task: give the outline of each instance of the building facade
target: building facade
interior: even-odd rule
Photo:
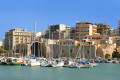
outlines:
[[[5,35],[5,44],[4,42],[5,46],[5,49],[8,50],[15,50],[16,45],[19,44],[27,43],[31,43],[31,32],[28,32],[27,29],[13,29],[9,30],[9,32],[6,32]]]
[[[63,24],[58,24],[54,25],[49,25],[47,30],[44,30],[43,32],[44,36],[43,34],[44,38],[45,38],[49,39],[48,38],[52,39],[52,34],[54,34],[54,36],[56,32],[57,34],[56,35],[59,34],[57,33],[67,32],[65,31],[70,29],[70,26],[67,26]],[[53,38],[56,39],[56,37]],[[63,34],[64,34],[65,33],[63,33]]]
[[[75,39],[75,32],[76,28],[74,27],[70,29],[70,37],[71,39]]]
[[[3,41],[0,41],[0,47],[4,46],[3,45]]]
[[[82,23],[78,22],[76,23],[75,32],[75,39],[78,40],[83,38],[83,36],[88,35],[99,35],[99,33],[97,33],[97,26],[91,23],[84,21],[80,22]]]
[[[94,24],[97,25],[97,33],[100,33],[100,35],[110,35],[110,26],[105,23],[102,23],[98,24]]]

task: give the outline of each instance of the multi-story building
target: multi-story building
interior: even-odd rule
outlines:
[[[100,33],[100,35],[110,35],[110,27],[111,26],[107,25],[107,23],[101,23],[97,24],[94,25],[97,25],[97,33]]]
[[[77,40],[82,39],[83,36],[88,35],[99,35],[99,33],[97,33],[97,26],[91,23],[84,21],[80,22],[82,23],[78,22],[76,24],[75,30],[76,28],[75,33],[75,39]]]
[[[42,36],[45,38],[49,38],[49,29],[44,30],[42,32]]]
[[[116,30],[115,28],[111,34],[111,36],[118,36],[118,27]]]
[[[76,31],[75,27],[74,27],[70,29],[70,37],[71,39],[75,39],[75,29]]]
[[[58,24],[54,25],[50,25],[49,24],[48,29],[43,31],[44,38],[47,38],[48,40],[49,36],[51,40],[52,38],[52,34],[56,35],[59,33],[61,34],[62,32],[63,34],[66,33],[70,28],[70,26],[67,26],[63,24]],[[53,38],[56,39],[56,37]],[[56,33],[57,34],[55,34],[55,33]],[[58,34],[58,36],[59,36],[59,35]]]
[[[5,44],[4,42],[5,46],[5,49],[8,50],[15,50],[15,48],[17,44],[30,43],[31,41],[31,32],[28,32],[27,29],[13,29],[9,30],[9,32],[6,32],[5,35]]]

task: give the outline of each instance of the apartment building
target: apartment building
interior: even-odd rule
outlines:
[[[15,50],[15,46],[18,44],[29,43],[31,42],[31,32],[28,32],[27,29],[13,29],[9,30],[9,32],[6,32],[5,35],[5,44],[4,42],[5,46],[5,49],[8,50]]]
[[[76,28],[74,27],[70,29],[70,37],[71,39],[75,39],[75,32]]]
[[[61,34],[63,33],[64,35],[67,35],[65,34],[70,29],[70,26],[67,26],[63,24],[55,24],[55,25],[49,25],[47,30],[43,30],[43,36],[44,36],[44,38],[47,38],[47,39],[49,38],[52,39],[52,34],[54,34],[53,36],[56,35],[58,36],[57,38],[55,37],[53,39],[58,39],[59,35],[58,35],[59,32]],[[56,34],[55,34],[56,33]]]
[[[101,23],[97,24],[94,25],[97,25],[97,33],[100,33],[100,35],[110,35],[110,27],[111,26],[107,25],[107,23]]]
[[[83,36],[88,35],[99,35],[99,33],[97,33],[97,26],[91,23],[84,21],[80,22],[78,22],[76,23],[75,32],[75,39],[78,40],[83,38]]]

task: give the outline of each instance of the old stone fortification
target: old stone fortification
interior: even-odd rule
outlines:
[[[95,46],[91,46],[91,49],[90,46],[81,46],[81,48],[78,46],[60,46],[59,48],[59,45],[50,45],[43,43],[42,43],[39,45],[43,47],[40,47],[40,54],[42,54],[42,57],[59,57],[60,54],[60,57],[66,57],[70,55],[73,59],[74,58],[78,55],[77,54],[82,57],[83,57],[83,53],[85,58],[90,58],[91,55],[91,58],[95,58],[96,56]],[[60,48],[60,52],[59,50]]]

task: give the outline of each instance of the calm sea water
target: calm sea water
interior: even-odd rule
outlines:
[[[111,64],[107,63],[105,64],[99,64],[99,67],[93,68],[86,68],[82,69],[84,68],[79,69],[67,68],[60,68],[44,67],[38,67],[40,66],[36,67],[22,66],[6,66],[0,65],[0,80],[120,80],[120,64]]]

